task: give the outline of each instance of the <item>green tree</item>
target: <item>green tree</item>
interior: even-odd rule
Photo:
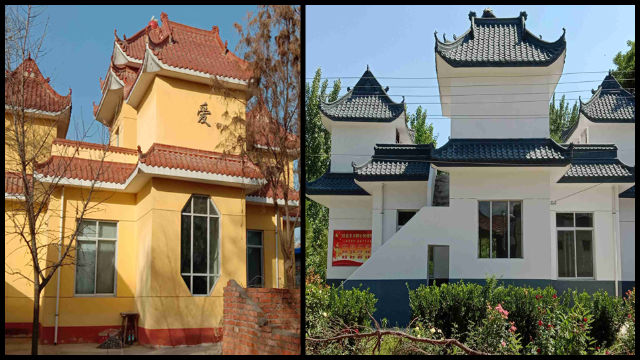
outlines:
[[[335,101],[338,97],[341,87],[340,79],[334,81],[331,91],[327,95],[328,85],[328,80],[321,81],[321,69],[317,68],[312,84],[306,83],[305,90],[305,110],[306,114],[305,133],[305,180],[309,182],[316,179],[326,172],[329,168],[331,141],[330,133],[322,125],[319,108],[321,101]],[[319,275],[322,279],[326,279],[326,265],[328,222],[328,208],[307,198],[305,205],[305,239],[306,243],[305,250],[305,261],[307,273],[313,272]]]
[[[630,40],[626,42],[630,48],[626,53],[619,52],[614,56],[613,63],[618,67],[611,73],[622,86],[624,88],[634,94],[635,94],[635,41]]]
[[[428,144],[432,143],[435,147],[437,140],[437,135],[434,135],[434,128],[432,123],[427,124],[426,120],[427,118],[427,111],[420,106],[416,110],[413,114],[407,112],[407,116],[406,120],[409,127],[414,133],[414,142],[417,144]],[[406,104],[405,106],[405,112],[406,110]]]
[[[549,115],[550,137],[557,142],[561,142],[561,136],[564,131],[574,125],[578,121],[579,113],[579,107],[576,101],[571,108],[564,95],[562,96],[558,105],[556,106],[555,92],[549,106]]]

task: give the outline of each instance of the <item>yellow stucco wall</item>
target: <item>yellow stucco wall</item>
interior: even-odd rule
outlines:
[[[264,271],[266,287],[284,286],[284,267],[282,254],[275,241],[275,218],[272,206],[245,203],[246,191],[240,187],[216,185],[162,178],[151,178],[135,193],[97,191],[92,195],[91,208],[84,219],[118,221],[118,232],[116,258],[116,295],[92,296],[75,295],[75,265],[64,266],[61,271],[59,326],[118,326],[121,321],[119,312],[136,311],[140,313],[139,326],[149,329],[222,327],[223,287],[231,278],[246,286],[246,229],[263,231]],[[216,124],[229,122],[232,116],[245,117],[246,93],[239,91],[214,89],[210,86],[156,75],[136,110],[124,102],[109,131],[119,130],[119,146],[135,149],[139,145],[146,152],[153,142],[219,152],[225,150],[224,138]],[[221,275],[209,296],[192,296],[180,275],[180,211],[193,194],[209,195],[221,214]],[[5,322],[31,322],[34,289],[26,280],[19,281],[5,273]],[[77,211],[88,190],[66,185],[64,190],[65,208],[63,234],[67,242],[74,229]],[[55,318],[56,282],[54,277],[43,293],[40,321],[44,327],[54,326]],[[59,235],[62,190],[58,189],[51,198],[45,227],[56,240]],[[15,251],[15,243],[5,230],[6,264],[17,267],[28,273],[28,255],[23,251]],[[40,134],[53,154],[71,155],[71,148],[63,145],[50,146],[56,131],[52,123],[36,122],[36,131],[47,131],[51,136]],[[105,160],[130,163],[137,163],[137,155],[111,152]],[[204,101],[208,103],[210,127],[198,123],[197,112]],[[81,148],[77,156],[82,158],[99,159],[101,150]],[[44,256],[51,261],[57,259],[57,247],[51,246]],[[20,203],[5,200],[5,206]],[[9,222],[5,211],[5,229]],[[5,127],[9,124],[5,114]]]
[[[155,142],[219,152],[225,150],[224,146],[216,146],[224,142],[216,123],[228,124],[233,116],[245,117],[246,98],[244,93],[236,90],[217,89],[207,85],[163,76],[156,76],[142,100],[138,110],[137,124],[138,142],[144,152]],[[205,101],[208,105],[208,110],[212,113],[208,117],[208,123],[212,126],[198,123],[198,110]]]
[[[113,146],[119,146],[134,149],[138,146],[137,137],[137,111],[127,103],[123,101],[120,106],[119,112],[109,130],[111,135],[110,140],[110,144]],[[118,132],[118,136],[116,138],[116,131]]]
[[[136,311],[141,314],[139,326],[149,329],[219,327],[222,323],[222,304],[223,287],[231,278],[246,286],[246,229],[264,230],[264,260],[265,286],[276,287],[275,271],[275,218],[271,206],[245,204],[245,191],[240,188],[157,178],[153,178],[136,194],[95,191],[84,219],[118,221],[116,264],[116,296],[97,296],[75,295],[75,265],[62,267],[61,273],[59,326],[117,326],[121,321],[119,313],[125,311]],[[180,212],[192,194],[210,195],[221,215],[221,275],[210,296],[192,296],[180,275]],[[12,282],[5,274],[5,322],[31,322],[33,289],[29,283]],[[63,235],[66,243],[74,229],[77,210],[88,193],[78,188],[66,187],[64,192],[65,204],[65,216],[63,224]],[[53,326],[55,319],[56,276],[45,289],[42,299],[41,322],[43,326]],[[51,197],[48,230],[55,237],[59,232],[59,212],[62,192],[58,191]],[[25,253],[17,251],[5,261],[9,264],[26,264]],[[283,277],[284,271],[281,253],[279,261],[280,287],[284,286]],[[53,246],[45,256],[52,261],[57,258],[57,249]],[[5,253],[14,249],[12,241],[5,241]]]
[[[39,155],[37,160],[41,162],[45,160],[50,156],[51,144],[57,133],[56,121],[44,118],[35,118],[31,116],[26,116],[25,127],[26,133],[25,138],[27,150],[27,157],[29,157],[37,151]],[[20,168],[16,142],[13,133],[13,115],[9,112],[5,111],[5,171],[19,171]]]

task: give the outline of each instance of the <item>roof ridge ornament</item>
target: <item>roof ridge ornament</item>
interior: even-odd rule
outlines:
[[[367,63],[367,67],[366,71],[370,71],[369,66]]]
[[[386,86],[384,89],[385,92],[388,92],[389,88],[389,86]]]
[[[521,11],[519,17],[523,18],[526,22],[528,16],[526,11]]]
[[[470,21],[471,20],[473,20],[471,19],[476,17],[476,13],[474,11],[470,11],[468,15]]]
[[[496,18],[496,17],[493,12],[491,8],[489,7],[488,7],[483,10],[482,18]]]

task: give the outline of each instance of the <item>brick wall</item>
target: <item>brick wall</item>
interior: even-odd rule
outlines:
[[[222,351],[224,355],[239,354],[292,355],[301,354],[300,339],[300,289],[242,288],[235,280],[230,280],[224,290],[224,310]]]

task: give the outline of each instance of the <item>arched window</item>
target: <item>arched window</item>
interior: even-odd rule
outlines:
[[[207,195],[193,195],[186,204],[181,213],[181,275],[192,295],[208,295],[220,276],[220,214],[214,204]]]

